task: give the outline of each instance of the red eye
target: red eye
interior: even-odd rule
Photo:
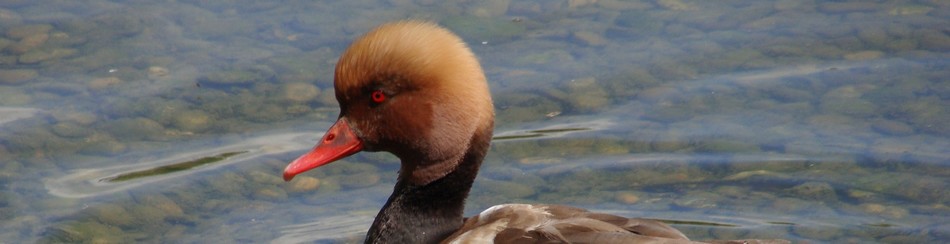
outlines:
[[[371,97],[374,103],[381,103],[386,100],[386,95],[380,90],[376,90],[372,92]]]

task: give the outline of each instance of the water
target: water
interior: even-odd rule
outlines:
[[[568,204],[617,214],[666,220],[694,239],[775,238],[814,242],[938,243],[950,241],[950,195],[945,190],[950,184],[950,28],[950,4],[940,1],[538,1],[426,2],[422,1],[257,2],[253,1],[6,1],[0,4],[0,194],[0,242],[357,242],[390,192],[398,165],[392,155],[366,152],[284,182],[279,178],[286,163],[314,144],[338,113],[331,86],[334,60],[352,39],[382,22],[409,18],[434,20],[461,34],[479,57],[491,82],[497,117],[496,137],[467,205],[468,215],[498,203],[533,202]]]

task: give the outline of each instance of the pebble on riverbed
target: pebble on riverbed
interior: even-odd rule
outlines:
[[[88,82],[88,87],[94,91],[99,91],[124,83],[120,78],[112,76],[113,77],[95,78]]]
[[[307,176],[298,176],[293,179],[290,184],[286,184],[285,189],[290,193],[301,193],[314,191],[320,186],[321,182],[318,178]]]
[[[829,203],[836,202],[838,199],[837,195],[833,187],[829,183],[823,182],[806,182],[799,185],[786,189],[785,192],[796,197],[803,199],[818,201]]]
[[[123,118],[106,122],[103,128],[115,137],[121,137],[126,140],[141,140],[145,139],[150,140],[155,140],[162,139],[165,135],[165,127],[153,120],[147,118],[138,117],[134,118]]]
[[[51,60],[59,59],[77,54],[78,50],[69,48],[53,48],[51,49],[38,49],[29,51],[19,56],[18,63],[27,64],[34,64]]]
[[[37,77],[39,73],[35,70],[29,69],[0,69],[0,85],[10,85],[21,84],[25,82],[33,79]]]
[[[122,227],[128,227],[134,223],[133,217],[122,204],[104,203],[95,206],[89,210],[89,214],[104,224]]]
[[[210,128],[213,124],[214,120],[212,116],[203,111],[197,110],[185,110],[176,114],[172,124],[177,128],[184,131],[191,132],[202,132]]]
[[[308,102],[317,98],[321,93],[319,88],[312,84],[299,82],[289,83],[283,86],[283,98],[292,102],[301,103]]]
[[[73,138],[84,137],[93,134],[93,130],[86,126],[82,126],[78,124],[70,122],[62,122],[54,124],[51,128],[53,133],[61,137]]]

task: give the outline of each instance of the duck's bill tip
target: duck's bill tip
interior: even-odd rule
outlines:
[[[363,146],[362,142],[350,128],[345,119],[341,118],[330,128],[318,144],[310,151],[291,162],[284,170],[283,177],[285,181],[289,181],[299,174],[307,171],[333,162],[356,153],[362,150]]]

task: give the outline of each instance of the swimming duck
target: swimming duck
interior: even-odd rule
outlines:
[[[341,111],[337,120],[313,149],[290,163],[284,170],[283,177],[286,181],[301,173],[363,151],[384,151],[392,153],[400,159],[401,165],[393,192],[376,217],[366,236],[366,243],[674,243],[690,243],[689,239],[679,231],[659,221],[597,213],[569,206],[537,204],[507,204],[494,206],[473,217],[463,218],[464,204],[488,149],[493,132],[494,110],[485,76],[476,57],[459,37],[438,25],[422,21],[401,21],[382,25],[359,38],[341,55],[335,70],[334,89]]]

